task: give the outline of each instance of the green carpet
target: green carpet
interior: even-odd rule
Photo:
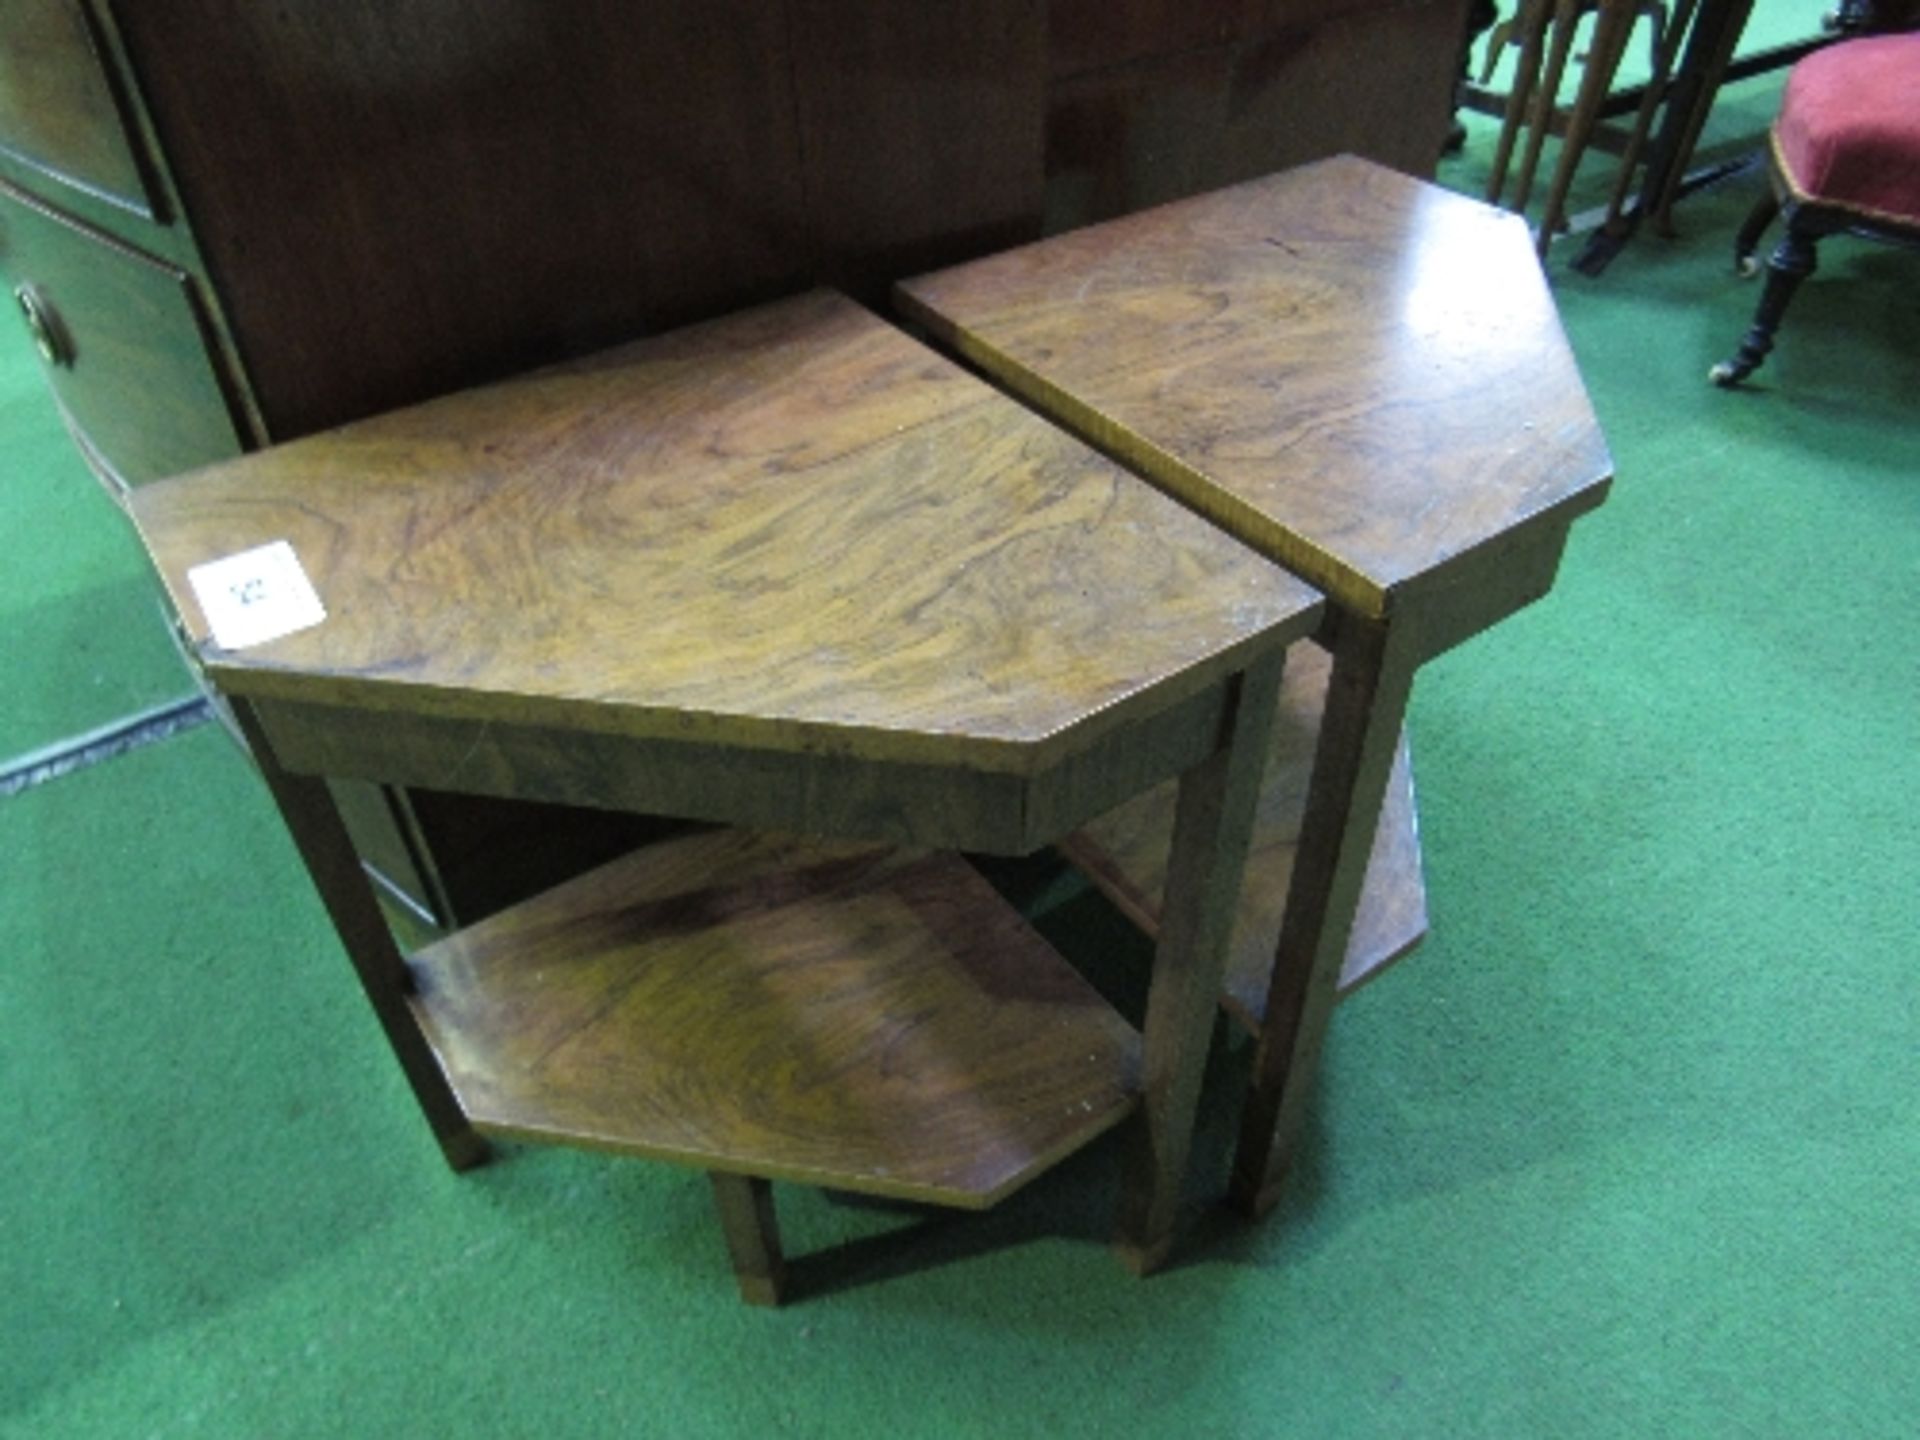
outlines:
[[[29,1436],[718,1435],[1911,1436],[1920,1412],[1920,1009],[1913,946],[1920,929],[1920,618],[1919,289],[1913,257],[1835,241],[1751,390],[1723,394],[1703,378],[1746,326],[1755,291],[1726,273],[1727,240],[1751,193],[1735,185],[1687,201],[1678,241],[1643,236],[1597,281],[1566,271],[1576,241],[1557,247],[1551,274],[1620,471],[1612,502],[1578,526],[1555,594],[1424,673],[1412,717],[1435,931],[1421,952],[1339,1012],[1302,1158],[1279,1212],[1250,1228],[1197,1204],[1182,1265],[1137,1283],[1106,1255],[1113,1155],[1098,1147],[985,1217],[942,1218],[779,1187],[805,1298],[772,1314],[737,1303],[698,1174],[568,1152],[522,1149],[465,1178],[445,1172],[258,785],[221,734],[205,728],[0,802],[0,1092],[8,1101],[9,1163],[0,1175],[0,1432]],[[112,546],[92,512],[60,521],[84,575],[75,583],[7,530],[8,563],[42,567],[45,611],[69,617],[74,590],[124,584],[124,625],[151,613],[130,579],[86,581]],[[1137,976],[1142,958],[1079,892],[1036,882],[1047,925],[1102,975]],[[1201,1152],[1217,1191],[1240,1052],[1220,1057]],[[1468,187],[1491,142],[1480,130],[1443,178]],[[1770,107],[1762,81],[1728,112],[1757,114],[1749,146]],[[85,680],[69,649],[46,675]]]
[[[147,562],[131,532],[77,455],[60,420],[23,327],[0,324],[0,547],[0,763],[192,691],[193,686],[168,637]]]

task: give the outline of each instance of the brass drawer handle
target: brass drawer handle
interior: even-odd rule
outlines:
[[[14,295],[36,346],[45,361],[52,366],[69,366],[72,362],[72,352],[57,314],[31,285],[21,284],[15,288]]]

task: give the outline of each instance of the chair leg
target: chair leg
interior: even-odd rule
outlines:
[[[1565,199],[1595,127],[1637,17],[1635,5],[1618,0],[1601,0],[1584,73],[1563,139],[1540,226],[1537,251],[1544,260],[1552,238],[1564,222]]]
[[[1733,0],[1727,18],[1707,59],[1702,79],[1688,114],[1684,117],[1661,192],[1654,198],[1651,212],[1656,233],[1670,238],[1675,234],[1672,211],[1692,156],[1715,98],[1725,76],[1754,0]]]
[[[1610,198],[1602,230],[1609,236],[1623,236],[1626,230],[1623,214],[1635,171],[1650,134],[1655,114],[1667,94],[1675,53],[1692,17],[1695,0],[1681,0],[1673,14],[1656,32],[1655,55],[1650,78],[1637,113],[1628,144],[1621,158],[1614,188]]]
[[[1773,347],[1775,333],[1787,306],[1802,280],[1816,271],[1816,234],[1789,217],[1787,232],[1769,259],[1765,286],[1752,325],[1733,358],[1713,366],[1709,378],[1722,388],[1737,385],[1759,368]]]
[[[1539,66],[1551,0],[1523,0],[1518,22],[1521,33],[1521,48],[1503,117],[1502,127],[1493,159],[1486,196],[1488,203],[1498,204],[1504,187],[1512,152],[1539,78]]]
[[[1529,199],[1542,148],[1557,106],[1557,99],[1578,19],[1577,0],[1555,0],[1552,23],[1553,35],[1545,71],[1533,97],[1528,140],[1516,186],[1514,210],[1524,212]]]
[[[1781,208],[1780,198],[1770,187],[1753,206],[1736,235],[1734,244],[1736,272],[1746,278],[1758,273],[1759,266],[1754,257],[1760,238],[1777,217]]]

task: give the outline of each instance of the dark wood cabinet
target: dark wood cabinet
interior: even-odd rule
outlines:
[[[823,282],[876,302],[894,278],[1346,149],[1418,174],[1431,172],[1449,114],[1464,0],[781,0],[501,0],[479,7],[452,0],[9,0],[0,6],[0,269],[26,322],[43,328],[50,382],[83,451],[116,489]],[[362,849],[394,889],[444,920],[465,919],[624,843],[620,827],[562,812],[491,809],[394,791],[352,805]]]
[[[196,467],[238,453],[243,444],[228,401],[228,381],[211,346],[202,290],[189,272],[47,207],[26,193],[0,183],[0,259],[12,279],[15,302],[35,336],[55,395],[95,469],[117,487]]]

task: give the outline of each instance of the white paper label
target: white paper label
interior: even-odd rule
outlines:
[[[282,540],[190,568],[187,577],[211,629],[215,644],[225,650],[242,650],[320,624],[327,617],[317,593],[289,543]]]

